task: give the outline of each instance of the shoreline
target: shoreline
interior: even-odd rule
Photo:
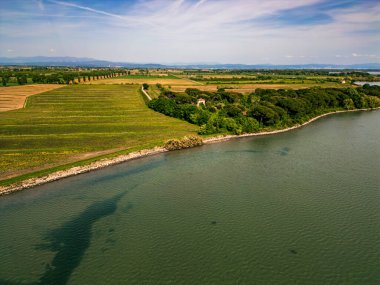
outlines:
[[[248,137],[259,136],[271,135],[286,132],[303,127],[323,117],[336,114],[343,113],[353,112],[366,111],[372,111],[380,109],[380,107],[379,107],[371,109],[371,108],[362,109],[346,110],[334,111],[320,115],[309,120],[302,124],[294,125],[294,126],[283,129],[262,132],[256,133],[249,133],[238,135],[225,135],[214,137],[207,139],[203,140],[204,144],[207,144],[216,143],[236,138]]]
[[[158,147],[158,146],[151,149],[146,149],[124,155],[122,155],[112,158],[101,159],[84,166],[78,166],[63,170],[58,171],[41,177],[32,178],[6,186],[0,186],[0,196],[23,190],[68,177],[73,176],[114,165],[126,162],[132,160],[169,151],[163,147]],[[287,128],[278,130],[255,133],[250,133],[238,135],[224,135],[203,139],[203,144],[211,144],[226,141],[231,139],[247,137],[271,135],[287,132],[307,125],[323,117],[340,113],[367,111],[378,110],[380,107],[370,109],[365,109],[345,110],[329,112],[315,117],[304,123]]]

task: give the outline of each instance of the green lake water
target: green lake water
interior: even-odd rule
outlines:
[[[380,284],[380,111],[339,114],[324,118],[298,130],[271,136],[241,139],[148,157],[48,184],[0,198],[0,284],[236,284]]]

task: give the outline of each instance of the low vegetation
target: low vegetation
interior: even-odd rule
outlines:
[[[158,145],[163,145],[168,139],[197,134],[197,127],[177,119],[166,117],[147,108],[139,91],[142,86],[134,85],[72,85],[29,97],[26,108],[0,113],[0,174],[1,184],[6,184],[38,171],[46,174],[45,170],[64,165],[69,166],[80,161],[92,159],[96,157],[112,156],[154,147]],[[13,177],[13,179],[4,180]]]
[[[187,148],[189,148],[202,145],[203,144],[203,140],[200,137],[196,136],[185,136],[184,138],[180,139],[172,139],[167,141],[164,146],[167,150],[177,150]]]
[[[338,89],[334,88],[315,88],[296,90],[280,90],[258,89],[253,93],[246,95],[221,89],[216,92],[201,91],[197,89],[188,89],[183,93],[177,93],[166,90],[157,98],[149,102],[149,107],[156,111],[172,117],[178,118],[200,126],[199,134],[205,135],[226,132],[236,134],[257,132],[261,129],[280,129],[303,123],[314,117],[331,111],[367,108],[375,108],[380,106],[380,87],[366,85],[359,88]],[[201,103],[200,99],[204,99],[206,104]]]
[[[0,67],[0,83],[4,86],[0,91],[0,111],[0,130],[0,185],[87,163],[105,157],[110,157],[164,144],[169,149],[178,149],[200,144],[199,138],[193,139],[192,134],[210,135],[220,133],[241,134],[283,128],[302,123],[313,117],[330,111],[361,108],[373,108],[379,106],[379,87],[358,87],[351,84],[355,81],[379,81],[379,76],[360,71],[268,70],[197,70],[101,68],[31,67]],[[59,89],[31,96],[23,91],[35,88],[31,83],[41,83],[39,92],[47,91],[50,87]],[[145,83],[145,89],[153,99],[149,105],[156,113],[145,106],[140,86]],[[166,140],[186,136],[185,140]],[[198,103],[198,99],[204,99],[206,104]]]

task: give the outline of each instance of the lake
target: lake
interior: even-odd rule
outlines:
[[[359,82],[354,82],[354,84],[364,86],[362,85],[368,84],[372,86],[380,86],[380,82],[371,82],[357,81]]]
[[[233,284],[380,284],[380,111],[339,114],[323,118],[305,127],[289,132],[271,136],[246,138],[148,157],[44,185],[0,198],[0,284]]]

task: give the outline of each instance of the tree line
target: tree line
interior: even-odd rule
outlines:
[[[380,106],[380,86],[363,85],[363,87],[342,89],[334,88],[314,88],[295,90],[282,90],[258,89],[253,93],[245,95],[220,89],[216,92],[206,92],[191,88],[187,89],[184,93],[177,93],[167,90],[163,90],[158,98],[154,99],[148,103],[149,107],[156,111],[172,117],[178,118],[200,126],[199,134],[232,133],[236,134],[256,132],[262,129],[280,129],[303,123],[318,115],[337,110],[347,110],[367,108],[375,108]],[[200,98],[205,99],[206,103],[197,105]]]
[[[52,69],[46,68],[31,68],[29,69],[4,69],[0,70],[1,82],[2,86],[6,86],[12,83],[20,85],[24,85],[30,83],[34,83],[43,84],[47,83],[54,84],[66,84],[75,83],[81,80],[87,81],[99,79],[103,77],[113,77],[117,75],[123,75],[128,73],[128,71],[121,69],[86,69],[82,70],[68,69],[62,69],[56,68]]]

